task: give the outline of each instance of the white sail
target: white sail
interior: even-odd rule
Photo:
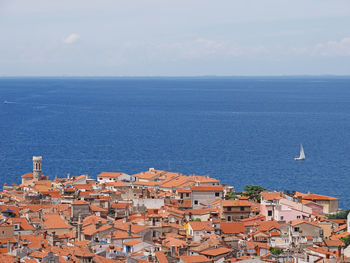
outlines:
[[[300,146],[300,154],[299,158],[302,160],[306,159],[305,158],[305,155],[304,150],[302,144]]]
[[[300,153],[299,157],[296,157],[293,159],[298,160],[305,160],[306,157],[305,156],[304,150],[302,144],[300,144]]]

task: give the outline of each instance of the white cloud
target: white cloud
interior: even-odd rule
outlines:
[[[329,41],[325,43],[319,43],[315,45],[312,51],[312,55],[331,56],[350,56],[350,37],[346,37],[339,41]]]
[[[63,40],[64,43],[69,44],[76,42],[80,37],[80,35],[73,33],[71,34],[65,38]]]

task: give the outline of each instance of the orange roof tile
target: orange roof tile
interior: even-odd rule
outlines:
[[[206,221],[200,222],[196,221],[193,221],[189,222],[189,223],[191,227],[194,231],[200,231],[204,229],[204,230],[208,231],[212,231],[215,229],[212,226],[212,222],[210,221]]]
[[[225,207],[242,206],[250,206],[252,205],[249,201],[245,200],[222,200],[222,206]]]
[[[222,247],[219,248],[203,251],[200,253],[208,256],[215,256],[213,257],[228,253],[231,251],[230,249]]]
[[[281,198],[285,196],[284,195],[282,192],[262,192],[261,195],[265,200],[270,200],[268,201],[277,200],[283,199]]]
[[[233,234],[244,233],[247,231],[243,223],[241,222],[221,222],[220,225],[221,230],[223,234]]]
[[[122,181],[116,181],[114,182],[108,182],[105,184],[106,186],[117,187],[125,187],[129,186],[127,185]]]
[[[192,256],[181,256],[180,259],[186,263],[199,263],[206,262],[210,262],[212,261],[208,259],[208,258],[203,255],[196,255]]]
[[[168,263],[168,261],[166,257],[162,251],[157,251],[156,250],[155,255],[159,263]]]
[[[45,214],[44,217],[44,225],[45,225],[47,229],[70,229],[73,227],[67,223],[66,222],[59,214]]]
[[[325,243],[327,247],[334,247],[343,246],[341,247],[345,246],[345,244],[343,240],[342,239],[336,240],[329,240],[325,239],[324,242]]]
[[[338,200],[338,198],[322,195],[314,194],[313,194],[309,194],[302,197],[302,198],[306,200]]]
[[[124,173],[119,172],[115,173],[117,172],[103,172],[101,173],[96,177],[109,178],[117,178]]]
[[[279,231],[280,227],[280,226],[277,221],[262,221],[258,223],[258,227],[257,230],[263,232],[268,231],[272,229],[278,229]]]
[[[72,205],[87,205],[90,204],[86,201],[82,200],[77,200],[73,202],[72,201]]]
[[[20,225],[20,229],[23,230],[32,230],[34,231],[35,229],[28,221],[25,217],[12,217],[14,218],[9,218],[8,221],[13,223],[14,224],[19,223]]]
[[[33,173],[27,173],[25,174],[24,174],[20,177],[25,178],[33,178]]]
[[[208,192],[213,191],[223,191],[223,187],[221,186],[195,186],[191,188],[192,192],[195,191],[210,191]]]

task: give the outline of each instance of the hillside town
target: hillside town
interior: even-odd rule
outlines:
[[[76,262],[82,263],[123,262],[133,263],[154,262],[162,263],[173,262],[187,263],[256,262],[350,262],[350,219],[331,219],[330,215],[339,212],[337,198],[312,193],[284,192],[265,190],[253,195],[245,192],[237,194],[232,186],[223,185],[219,180],[207,176],[189,175],[150,168],[146,171],[131,175],[121,172],[101,172],[95,180],[87,175],[73,176],[69,175],[51,180],[42,173],[42,157],[33,157],[33,171],[21,176],[21,183],[17,185],[4,185],[3,190],[0,194],[0,262],[51,263],[61,263]]]

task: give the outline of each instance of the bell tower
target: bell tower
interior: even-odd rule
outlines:
[[[33,178],[39,180],[43,179],[42,178],[42,156],[33,156]]]

